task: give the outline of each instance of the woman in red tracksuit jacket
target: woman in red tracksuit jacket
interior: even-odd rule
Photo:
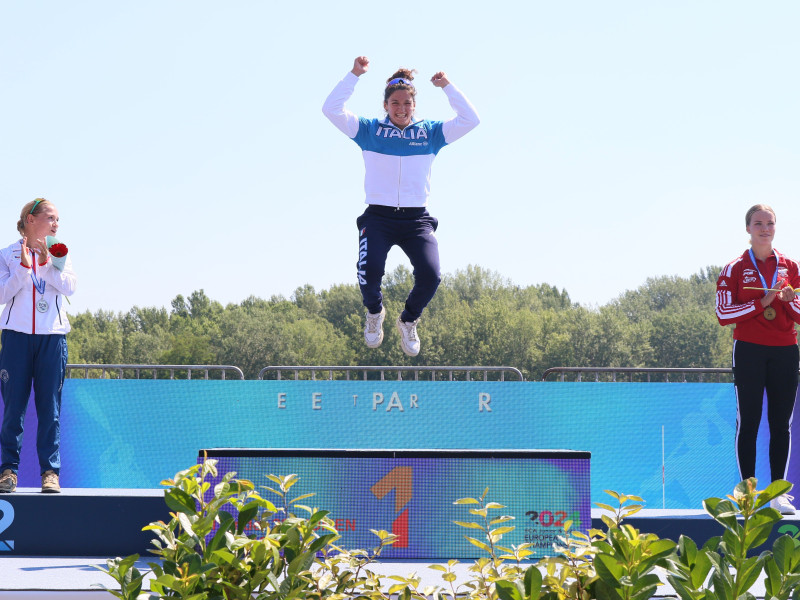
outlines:
[[[775,233],[775,211],[768,206],[759,203],[746,212],[746,229],[750,236],[751,247],[722,270],[717,283],[716,314],[721,325],[734,325],[733,370],[737,402],[736,455],[741,478],[746,479],[755,476],[756,454],[756,440],[762,412],[763,397],[766,389],[768,419],[770,435],[769,460],[772,481],[786,478],[791,442],[791,422],[798,385],[799,357],[795,323],[800,323],[800,298],[794,292],[800,285],[799,264],[781,254],[771,246]],[[784,514],[795,514],[791,496],[784,495],[772,500],[772,506]]]

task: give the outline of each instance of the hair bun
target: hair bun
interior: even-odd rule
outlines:
[[[387,79],[387,83],[392,80],[398,78],[402,78],[411,81],[415,79],[413,74],[417,72],[415,69],[410,69],[401,67],[391,76]]]

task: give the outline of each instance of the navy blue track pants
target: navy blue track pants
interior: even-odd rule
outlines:
[[[0,431],[0,472],[6,469],[18,472],[23,434],[24,420],[32,384],[38,422],[37,439],[37,451],[41,473],[50,470],[60,473],[60,415],[62,390],[67,361],[67,346],[66,337],[60,334],[40,335],[27,334],[11,330],[2,330],[0,357],[0,392],[3,402],[3,419]]]
[[[798,364],[800,360],[800,352],[797,345],[783,346],[769,346],[735,340],[733,351],[733,369],[737,403],[736,453],[741,479],[755,476],[756,460],[756,440],[761,417],[765,389],[767,397],[767,415],[770,435],[769,452],[770,475],[773,480],[786,478],[791,442],[791,423],[798,385]]]
[[[390,249],[395,245],[399,246],[408,257],[413,267],[414,285],[405,303],[405,308],[400,317],[404,322],[417,320],[434,295],[441,281],[438,244],[434,233],[438,226],[438,220],[431,216],[424,207],[404,208],[370,205],[357,220],[359,235],[359,258],[357,264],[357,273],[364,306],[373,314],[380,313],[382,306],[381,281],[385,271],[385,262]]]

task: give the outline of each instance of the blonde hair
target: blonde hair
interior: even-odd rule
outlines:
[[[20,214],[20,218],[16,226],[18,232],[22,235],[24,235],[24,230],[26,219],[29,214],[38,215],[45,207],[52,205],[52,203],[44,198],[37,198],[24,205]]]
[[[772,214],[774,220],[777,220],[775,212],[770,206],[763,204],[756,204],[749,209],[746,214],[745,221],[746,219],[746,226],[749,226],[752,217],[756,212],[763,211],[768,212]]]

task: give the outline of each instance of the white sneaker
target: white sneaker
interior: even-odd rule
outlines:
[[[384,337],[384,333],[382,327],[386,312],[385,307],[382,306],[381,313],[373,314],[368,311],[366,317],[366,322],[364,331],[365,343],[370,348],[376,348],[380,346]]]
[[[793,515],[797,512],[791,502],[794,498],[786,493],[771,500],[770,504],[771,508],[778,510],[783,515]]]
[[[420,319],[409,322],[403,322],[399,316],[396,322],[397,329],[400,333],[401,343],[401,347],[404,353],[410,356],[415,356],[419,354],[420,348],[420,342],[417,334],[416,327]]]

